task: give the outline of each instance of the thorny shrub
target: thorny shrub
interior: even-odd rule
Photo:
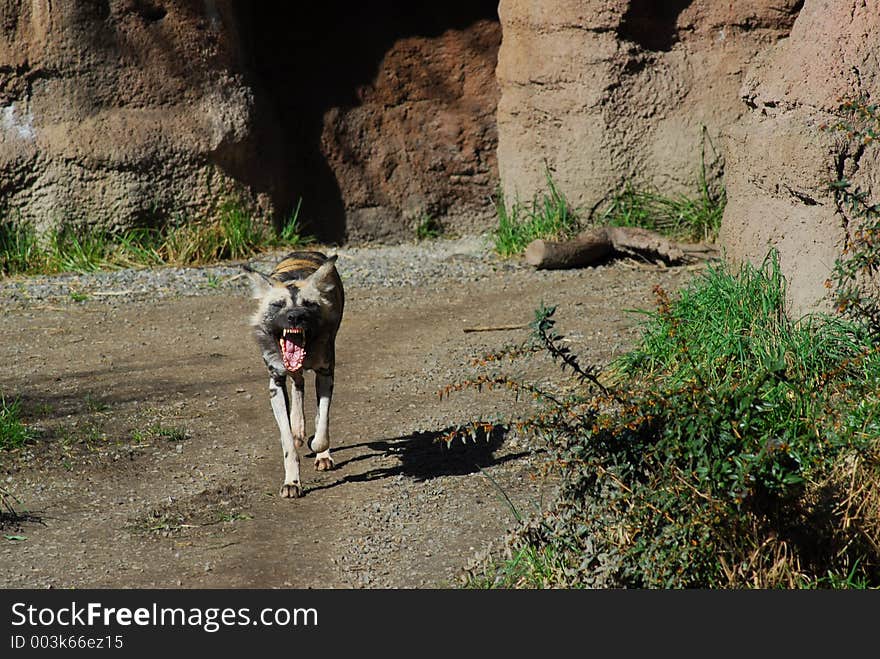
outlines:
[[[673,300],[664,290],[656,289],[657,307],[644,325],[641,344],[601,375],[595,367],[583,367],[555,330],[554,308],[538,309],[531,342],[485,358],[486,364],[546,352],[574,378],[570,385],[552,393],[507,375],[484,375],[446,389],[445,394],[463,387],[507,386],[534,396],[542,403],[539,412],[514,423],[549,451],[548,468],[559,468],[562,486],[555,506],[510,537],[507,560],[496,557],[473,571],[471,586],[518,587],[788,587],[877,585],[880,581],[880,396],[880,353],[864,326],[839,317],[817,316],[793,322],[784,313],[785,283],[773,253],[760,268],[745,266],[735,274],[723,266],[711,267]]]

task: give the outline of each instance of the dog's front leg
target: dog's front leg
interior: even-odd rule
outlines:
[[[290,415],[290,423],[295,447],[299,448],[303,446],[305,439],[304,398],[305,382],[303,371],[301,370],[291,374],[293,385],[291,392],[292,396]]]
[[[333,371],[329,370],[324,372],[316,372],[315,383],[316,387],[317,403],[316,429],[315,436],[310,445],[311,449],[316,453],[315,468],[320,471],[332,469],[334,465],[329,448],[330,444],[329,433],[329,412],[333,389]]]
[[[284,458],[285,479],[280,491],[281,496],[287,498],[296,498],[302,495],[302,488],[300,479],[299,460],[294,443],[294,439],[289,420],[289,404],[286,386],[285,377],[272,375],[269,384],[270,399],[275,418],[280,431],[280,437]]]

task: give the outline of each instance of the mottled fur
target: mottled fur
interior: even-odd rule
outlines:
[[[329,410],[332,397],[335,362],[335,339],[341,322],[344,305],[343,285],[335,266],[336,256],[328,257],[316,251],[290,252],[268,276],[244,267],[251,280],[254,297],[260,302],[251,320],[254,335],[269,373],[269,391],[273,412],[280,431],[284,460],[285,476],[280,495],[287,497],[299,497],[302,493],[297,450],[305,442],[305,425],[303,411],[304,389],[304,370],[315,371],[315,384],[318,406],[314,436],[308,445],[316,453],[315,468],[321,470],[332,469],[333,463],[329,448]],[[304,336],[305,358],[301,368],[293,372],[287,371],[279,344],[285,330],[294,328]],[[290,395],[285,383],[289,375],[293,383]]]

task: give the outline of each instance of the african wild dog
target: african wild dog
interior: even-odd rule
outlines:
[[[285,474],[280,496],[291,498],[302,496],[302,489],[297,449],[305,442],[304,397],[304,370],[309,369],[315,372],[315,385],[317,397],[317,412],[314,437],[309,441],[309,448],[316,453],[315,466],[316,470],[330,470],[334,465],[329,448],[329,410],[332,396],[335,361],[335,339],[342,317],[344,302],[343,286],[335,266],[336,256],[328,257],[317,251],[301,251],[288,254],[267,277],[245,265],[252,284],[253,296],[260,302],[251,322],[255,337],[270,375],[269,390],[272,409],[280,431]],[[293,384],[290,397],[286,385],[287,376],[291,377]]]

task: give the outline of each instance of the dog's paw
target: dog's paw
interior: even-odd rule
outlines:
[[[315,459],[315,469],[318,471],[328,471],[334,469],[334,462],[332,458],[328,457],[323,457]]]
[[[303,490],[300,483],[284,483],[280,490],[280,496],[283,498],[300,498],[303,494]]]

